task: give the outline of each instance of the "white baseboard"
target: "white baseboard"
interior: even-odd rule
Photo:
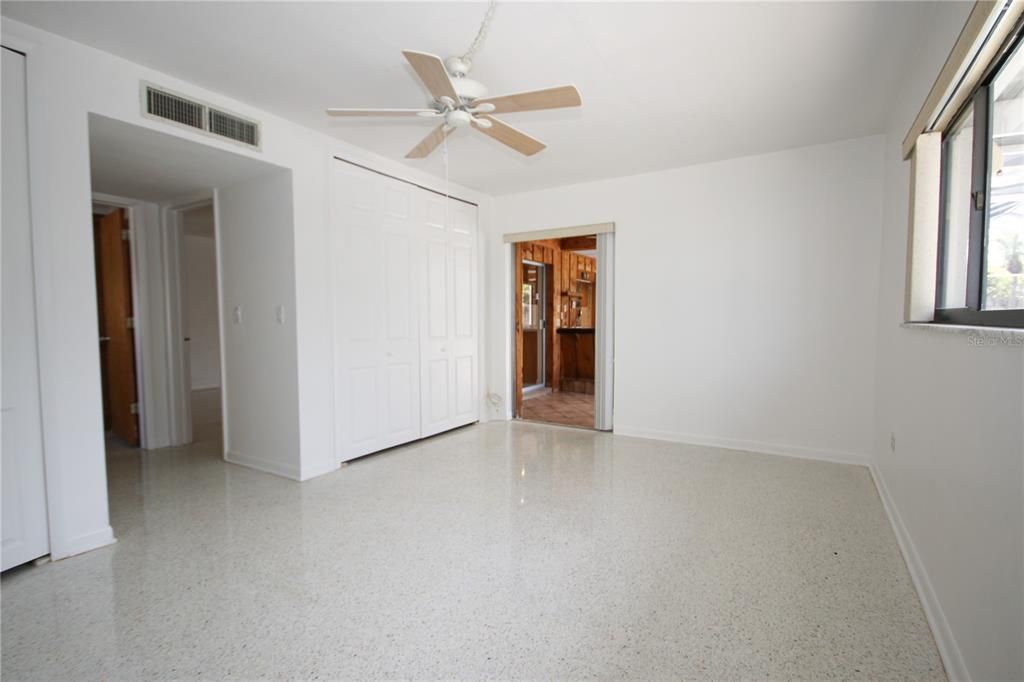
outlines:
[[[618,435],[645,438],[726,449],[736,450],[845,464],[868,466],[870,459],[867,455],[849,452],[812,448],[802,446],[723,438],[637,427],[614,425],[613,432]]]
[[[247,467],[293,480],[297,481],[301,480],[299,469],[297,467],[246,455],[235,451],[228,450],[225,454],[225,461],[238,465]]]
[[[869,469],[895,535],[934,637],[948,677],[952,682],[970,679],[967,668],[924,566],[880,472],[871,464]]]
[[[64,559],[107,546],[116,543],[112,529],[109,525],[104,528],[73,538],[63,547],[51,548],[51,559],[56,560]]]
[[[340,468],[340,462],[336,461],[333,461],[329,463],[308,471],[304,470],[302,476],[296,480],[305,481],[336,471]]]

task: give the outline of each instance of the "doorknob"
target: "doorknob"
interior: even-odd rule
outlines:
[[[99,339],[100,342],[108,342],[110,341],[110,337],[106,336],[100,336]]]

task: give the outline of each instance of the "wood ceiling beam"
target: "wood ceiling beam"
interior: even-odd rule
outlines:
[[[565,237],[560,240],[560,248],[563,250],[572,250],[572,251],[597,249],[597,239],[596,235],[587,235],[589,236],[571,237]]]

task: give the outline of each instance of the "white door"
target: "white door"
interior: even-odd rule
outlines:
[[[33,560],[49,552],[42,440],[30,218],[29,210],[24,56],[4,48],[2,54],[2,196],[2,333],[2,476],[2,570]]]
[[[423,314],[421,321],[421,432],[424,437],[449,429],[453,421],[451,376],[452,364],[449,345],[451,272],[447,223],[449,219],[444,197],[421,190],[420,197],[422,274],[421,283],[422,298],[421,307]]]
[[[463,202],[451,201],[452,224],[449,235],[449,249],[452,273],[452,311],[449,346],[452,360],[452,412],[453,426],[460,426],[479,420],[477,367],[478,345],[476,311],[476,269],[477,207]]]
[[[338,162],[334,166],[333,188],[335,299],[334,321],[336,349],[337,440],[342,461],[419,438],[419,365],[415,255],[417,251],[413,217],[415,188]]]
[[[476,206],[420,190],[421,206],[422,289],[421,388],[422,435],[427,436],[475,421],[479,418],[477,397],[476,268]]]

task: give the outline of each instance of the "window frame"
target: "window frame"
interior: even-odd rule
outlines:
[[[985,276],[986,238],[990,202],[991,114],[991,86],[1010,57],[1019,49],[1024,50],[1024,36],[1016,34],[1007,43],[986,71],[979,84],[963,104],[942,134],[937,261],[934,322],[949,324],[1011,328],[1024,328],[1024,309],[1004,310],[986,310],[982,308],[982,295]],[[949,167],[950,161],[949,149],[950,135],[956,128],[956,124],[973,105],[973,128],[970,200],[971,211],[968,238],[966,308],[942,308],[944,287],[946,246],[946,210],[950,179]],[[979,195],[984,199],[979,209],[977,200]]]

